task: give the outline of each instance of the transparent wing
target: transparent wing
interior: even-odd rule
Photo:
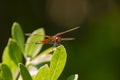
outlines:
[[[27,33],[24,35],[29,36],[46,36],[44,37],[49,38],[51,37],[47,35],[43,35],[35,34]]]
[[[32,44],[45,44],[43,42],[37,41],[37,42],[25,43],[25,45]]]
[[[65,31],[63,32],[58,33],[54,36],[59,36],[66,33],[70,32],[79,28],[81,27],[80,26],[73,28]]]
[[[60,40],[75,40],[75,38],[63,38]]]

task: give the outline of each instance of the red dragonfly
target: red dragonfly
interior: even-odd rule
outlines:
[[[40,43],[45,44],[53,44],[54,48],[55,47],[59,46],[61,41],[70,40],[74,40],[76,38],[65,38],[59,37],[62,35],[66,33],[70,32],[79,28],[81,27],[76,27],[71,29],[70,29],[56,34],[52,36],[45,35],[46,40],[45,38],[45,40],[40,40],[42,41],[35,42],[35,44],[42,44]],[[32,34],[29,33],[25,35],[29,36]],[[42,35],[33,34],[33,35],[40,36]]]

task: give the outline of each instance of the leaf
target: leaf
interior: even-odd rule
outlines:
[[[0,73],[0,80],[3,80],[2,73]]]
[[[34,79],[35,80],[49,80],[50,75],[49,74],[49,70],[50,70],[47,64],[43,66],[39,69],[39,70],[37,74]]]
[[[12,73],[13,77],[13,79],[17,79],[16,78],[18,74],[18,63],[21,62],[22,62],[22,56],[20,48],[16,42],[15,40],[10,38],[6,47],[3,53],[2,60],[3,63],[7,65],[10,69]]]
[[[20,72],[23,80],[32,80],[32,78],[26,67],[22,64],[20,62],[19,66],[20,68]]]
[[[50,61],[52,57],[52,54],[48,54],[50,53],[52,48],[50,48],[46,50],[41,53],[37,56],[31,60],[30,64],[35,65],[41,64],[41,63]]]
[[[3,77],[1,71],[0,72],[0,80],[3,80]],[[1,70],[1,69],[0,68],[0,70]]]
[[[1,67],[3,80],[13,80],[12,75],[12,74],[9,68],[6,64],[2,64]]]
[[[10,58],[9,53],[8,47],[6,47],[3,54],[2,58],[2,62],[7,65],[10,69],[12,73],[14,79],[18,76],[14,74],[18,74],[16,73],[17,71],[16,72],[17,68],[17,67],[13,60]]]
[[[38,54],[41,49],[43,44],[34,44],[34,42],[36,42],[40,41],[44,39],[44,34],[45,36],[44,31],[44,29],[42,28],[35,30],[27,40],[27,42],[25,46],[25,57],[31,57],[32,58]],[[33,34],[42,35],[40,36],[36,36]]]
[[[12,26],[12,36],[17,42],[20,47],[20,48],[22,51],[23,53],[24,49],[24,43],[25,41],[23,32],[20,25],[16,22],[14,22]]]
[[[74,74],[76,75],[71,75],[71,76],[66,79],[68,80],[78,80],[78,74]]]
[[[8,42],[7,48],[8,47],[8,56],[12,59],[15,64],[18,65],[18,63],[22,62],[22,53],[19,46],[18,46],[17,42],[13,39],[10,38]],[[3,56],[3,59],[5,59],[6,58],[6,56]],[[2,60],[5,61],[5,60]],[[6,60],[7,60],[7,59]]]
[[[38,70],[37,66],[32,65],[28,65],[30,66],[27,66],[27,68],[29,72],[32,77],[36,75],[38,71]]]
[[[57,80],[60,75],[62,72],[64,68],[66,61],[67,56],[66,51],[64,47],[65,46],[60,45],[62,46],[57,47],[57,48],[53,54],[52,59],[50,63],[50,80]]]
[[[41,53],[34,58],[29,62],[29,66],[28,69],[30,73],[32,76],[37,74],[39,68],[44,65],[47,64],[48,64],[52,57],[52,54],[48,54],[50,53],[52,48],[50,48],[46,50]]]

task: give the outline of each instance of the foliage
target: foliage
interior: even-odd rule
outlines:
[[[44,36],[32,36],[35,34],[45,35],[44,29],[42,28],[40,28],[34,31],[33,32],[28,38],[25,45],[25,41],[24,34],[23,32],[20,25],[16,22],[15,22],[12,27],[12,36],[13,37],[9,38],[8,43],[4,50],[2,58],[2,62],[0,66],[1,71],[0,74],[0,80],[57,80],[60,76],[64,68],[66,63],[67,55],[66,51],[63,45],[58,46],[55,51],[51,55],[50,53],[52,50],[52,48],[46,49],[45,51],[41,52],[40,52],[43,46],[43,44],[31,44],[36,41],[43,40],[44,38]],[[77,79],[79,78],[74,75],[73,75],[66,80],[79,80]]]

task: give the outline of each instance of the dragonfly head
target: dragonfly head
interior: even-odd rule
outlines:
[[[53,36],[52,35],[51,40],[54,44],[54,42],[60,43],[61,41],[61,37],[57,36]]]

